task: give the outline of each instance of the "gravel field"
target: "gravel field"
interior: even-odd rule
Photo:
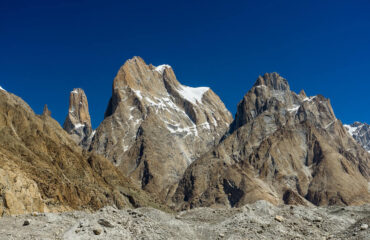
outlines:
[[[248,205],[241,208],[225,209],[200,208],[173,214],[168,214],[152,208],[145,208],[120,210],[110,207],[106,207],[95,213],[80,212],[80,211],[64,213],[44,213],[0,218],[0,239],[68,239],[72,240],[83,239],[183,239],[370,239],[370,205],[355,207],[332,207],[274,206],[264,201],[259,201],[254,204]]]

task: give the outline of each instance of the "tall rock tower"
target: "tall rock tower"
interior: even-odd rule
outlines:
[[[79,145],[86,149],[89,148],[93,136],[93,132],[91,124],[91,120],[88,107],[88,103],[87,98],[84,91],[79,88],[75,88],[70,94],[69,107],[69,111],[65,121],[63,125],[64,130],[68,132]]]

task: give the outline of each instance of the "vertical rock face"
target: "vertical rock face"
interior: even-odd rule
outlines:
[[[365,123],[356,122],[350,125],[344,125],[345,127],[353,138],[359,143],[363,146],[363,148],[369,152],[370,152],[370,125],[369,125]]]
[[[77,143],[83,147],[88,148],[91,142],[92,136],[93,138],[93,133],[89,111],[87,98],[84,91],[80,88],[76,88],[70,93],[69,104],[69,111],[65,121],[62,127],[72,136],[76,143]]]
[[[335,204],[355,204],[368,203],[370,199],[368,188],[368,183],[370,179],[370,155],[359,146],[348,134],[340,121],[335,116],[329,100],[321,96],[307,97],[303,91],[299,94],[293,93],[290,89],[287,81],[276,73],[272,73],[259,77],[254,85],[239,104],[235,119],[231,125],[228,133],[220,144],[191,164],[184,174],[173,198],[174,202],[183,208],[218,205],[239,206],[262,199],[275,203],[328,205]]]
[[[135,57],[126,62],[120,69],[114,80],[112,94],[105,114],[105,118],[97,130],[90,149],[104,155],[123,171],[124,175],[131,176],[144,189],[150,192],[159,194],[165,200],[175,189],[170,187],[177,183],[188,165],[218,143],[219,140],[226,131],[232,120],[232,116],[219,98],[213,91],[206,87],[193,88],[182,85],[178,82],[172,68],[168,65],[163,65],[156,67],[146,64],[140,57]]]

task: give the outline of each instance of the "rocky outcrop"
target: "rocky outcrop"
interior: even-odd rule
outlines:
[[[42,115],[45,116],[51,116],[51,112],[48,108],[46,104],[45,103]]]
[[[38,212],[63,211],[77,209],[83,209],[96,210],[106,205],[114,205],[120,208],[151,205],[160,206],[150,199],[145,192],[139,190],[112,165],[110,161],[100,156],[82,150],[59,125],[56,121],[46,114],[37,116],[28,105],[20,98],[5,91],[0,91],[0,216]]]
[[[156,67],[146,64],[140,57],[135,57],[126,62],[119,70],[113,84],[112,95],[106,111],[104,120],[97,129],[93,140],[90,149],[104,155],[110,160],[122,171],[124,175],[129,176],[136,181],[138,185],[149,192],[157,194],[164,200],[174,192],[176,184],[189,164],[216,145],[227,130],[232,120],[231,115],[217,95],[210,89],[206,87],[193,88],[182,85],[178,82],[172,68],[168,65],[163,65]]]
[[[363,148],[369,152],[370,152],[370,125],[369,125],[366,123],[354,122],[356,123],[354,123],[350,125],[344,125],[346,129],[347,129],[349,133]]]
[[[272,73],[259,77],[252,88],[238,105],[237,113],[228,133],[220,144],[190,165],[179,184],[173,199],[180,208],[190,208],[200,206],[211,206],[224,205],[236,207],[263,199],[275,204],[285,203],[289,204],[320,205],[331,205],[335,204],[350,205],[368,203],[370,199],[368,188],[368,183],[370,179],[370,155],[349,136],[342,124],[335,116],[329,100],[321,96],[307,97],[303,91],[299,94],[292,92],[287,81],[276,73]]]
[[[65,121],[63,125],[64,130],[68,132],[72,137],[75,141],[77,143],[86,149],[89,148],[92,139],[95,132],[92,129],[87,98],[84,91],[80,88],[76,88],[70,93],[69,106],[69,111]]]

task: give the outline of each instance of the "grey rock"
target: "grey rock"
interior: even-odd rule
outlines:
[[[177,213],[167,213],[151,208],[139,208],[134,211],[146,217],[136,218],[126,210],[119,210],[113,213],[113,208],[107,207],[102,211],[91,213],[78,211],[73,214],[63,213],[46,213],[45,216],[31,217],[32,227],[26,227],[19,231],[20,218],[14,217],[6,217],[0,218],[0,239],[8,239],[10,235],[15,239],[29,239],[31,235],[35,239],[59,239],[68,240],[79,239],[83,240],[98,239],[108,239],[112,240],[125,239],[197,239],[201,240],[216,239],[310,239],[351,239],[368,239],[368,230],[359,231],[361,225],[367,223],[370,219],[370,205],[345,207],[345,211],[341,211],[336,207],[312,207],[296,206],[292,211],[289,206],[283,205],[278,207],[260,202],[256,204],[248,204],[244,207],[231,209],[223,208],[198,208]],[[104,229],[96,226],[96,219],[103,219],[110,222],[122,222],[113,228]],[[323,220],[319,229],[315,224],[311,226],[307,223],[319,215]],[[274,220],[275,216],[284,216],[285,220],[281,222]],[[271,211],[265,211],[263,206],[268,206]],[[181,215],[181,219],[175,219],[176,215]],[[84,223],[82,228],[78,227],[80,222]],[[307,221],[302,219],[306,216]],[[293,211],[293,216],[289,213]]]
[[[363,148],[369,152],[370,152],[370,125],[369,125],[366,123],[354,122],[356,123],[354,123],[350,125],[344,125],[346,129],[347,129],[350,135],[363,146]]]
[[[113,225],[108,221],[104,219],[99,219],[98,222],[99,224],[105,227],[112,228],[114,228],[114,225]]]
[[[30,225],[31,221],[27,219],[27,221],[26,219],[23,223],[23,226],[26,226]]]
[[[362,230],[367,230],[369,226],[367,225],[369,224],[362,224],[360,228]]]

